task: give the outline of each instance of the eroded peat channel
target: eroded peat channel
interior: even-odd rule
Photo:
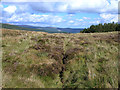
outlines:
[[[44,44],[48,41],[50,40],[44,38],[44,39],[39,37],[40,39],[36,42],[38,42],[34,47],[33,45],[32,49],[38,50],[40,54],[46,52],[47,52],[49,58],[56,60],[52,63],[54,64],[48,65],[46,65],[39,70],[38,73],[40,73],[40,75],[52,76],[53,75],[54,77],[54,74],[59,74],[60,82],[64,85],[65,80],[64,79],[64,73],[66,70],[66,66],[69,62],[70,60],[74,59],[75,55],[76,55],[83,50],[79,48],[69,47],[68,47],[70,43],[71,45],[70,40],[72,39],[68,40],[67,41],[66,37],[61,37],[57,38],[59,37],[47,36],[50,38],[50,37],[53,39],[50,39],[52,43],[53,43],[54,40],[58,40],[56,41],[55,42],[56,46],[53,45],[53,46],[50,44]],[[33,39],[32,37],[32,40],[36,40],[35,38]],[[63,85],[62,87],[64,87]]]
[[[3,41],[2,45],[3,49],[3,87],[10,88],[16,87],[23,88],[94,88],[101,88],[99,87],[108,88],[116,88],[118,85],[117,79],[118,71],[117,61],[118,59],[118,36],[117,32],[107,33],[103,33],[85,34],[81,33],[77,34],[66,34],[60,33],[52,34],[40,32],[41,33],[35,32],[22,31],[14,30],[4,30],[3,28]]]

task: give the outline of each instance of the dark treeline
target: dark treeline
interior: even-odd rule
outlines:
[[[88,33],[101,32],[109,32],[116,31],[120,31],[120,24],[116,23],[112,22],[114,23],[107,23],[95,25],[91,25],[89,29],[88,27],[86,30],[86,28],[82,31],[79,32],[84,33]]]

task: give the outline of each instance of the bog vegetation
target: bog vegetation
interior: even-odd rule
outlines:
[[[43,32],[25,31],[15,30],[4,29],[2,30],[3,34],[2,42],[3,52],[2,64],[3,68],[3,87],[6,88],[63,88],[116,88],[118,87],[118,44],[119,46],[118,32],[96,33],[82,33],[74,34],[56,33],[52,34]]]

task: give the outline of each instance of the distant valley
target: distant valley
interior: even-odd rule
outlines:
[[[65,28],[51,27],[39,27],[26,25],[18,25],[18,26],[26,28],[38,29],[48,32],[46,31],[52,32],[56,32],[61,33],[59,32],[70,33],[78,33],[85,28]]]
[[[2,28],[9,29],[21,30],[34,31],[44,32],[53,33],[78,33],[84,29],[82,28],[65,28],[51,27],[41,27],[26,25],[11,25],[13,24],[0,23],[1,24],[2,24]]]

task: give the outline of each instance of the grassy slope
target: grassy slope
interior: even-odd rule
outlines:
[[[50,34],[42,32],[32,32],[15,30],[11,30],[3,29],[3,41],[2,45],[3,49],[3,87],[11,87],[27,88],[25,87],[34,88],[32,87],[41,88],[54,88],[58,87],[59,88],[63,87],[84,88],[117,88],[118,86],[118,45],[117,32],[107,33],[100,33],[86,34],[82,33],[76,34]]]

